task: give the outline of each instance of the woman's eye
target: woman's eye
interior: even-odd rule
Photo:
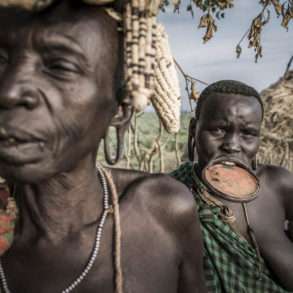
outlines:
[[[0,72],[1,76],[2,76],[6,69],[8,64],[8,58],[7,58],[4,56],[0,55]]]
[[[0,55],[0,64],[2,65],[3,64],[7,64],[7,58],[4,57]]]
[[[57,60],[55,61],[50,61],[47,66],[49,70],[53,71],[62,72],[78,72],[78,68],[74,63],[67,61],[61,60]]]
[[[253,130],[243,129],[242,132],[243,135],[249,137],[254,137],[258,136],[258,133],[257,132]]]
[[[216,129],[211,129],[210,132],[214,135],[215,135],[219,136],[224,134],[225,132],[225,130],[221,128],[214,128]]]
[[[3,53],[0,51],[0,66],[6,65],[8,63],[8,59],[7,55]]]

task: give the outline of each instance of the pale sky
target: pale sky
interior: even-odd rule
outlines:
[[[193,19],[190,14],[186,12],[186,0],[184,0],[180,14],[174,14],[170,11],[160,14],[160,20],[165,26],[168,33],[172,51],[174,56],[183,68],[185,72],[192,76],[205,81],[211,83],[220,79],[236,79],[247,83],[260,91],[276,81],[284,72],[287,64],[290,58],[293,54],[293,26],[291,21],[289,31],[280,26],[281,18],[277,18],[273,10],[271,14],[271,20],[264,28],[262,36],[263,52],[264,57],[259,59],[258,63],[254,63],[254,51],[247,48],[248,43],[246,38],[242,43],[242,53],[240,59],[236,59],[235,47],[243,35],[248,29],[252,19],[262,10],[257,0],[236,0],[234,8],[227,10],[225,18],[217,22],[218,30],[213,39],[203,45],[202,38],[205,30],[197,28],[199,20],[199,13],[197,13]],[[183,109],[186,109],[186,99],[184,99]],[[184,87],[182,83],[181,89],[183,94]],[[203,90],[202,85],[198,89]]]

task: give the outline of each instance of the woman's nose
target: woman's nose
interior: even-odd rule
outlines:
[[[6,76],[2,76],[0,82],[0,109],[10,109],[16,107],[24,107],[30,110],[34,109],[39,105],[40,99],[40,94],[34,85],[34,77],[31,70],[25,70],[25,64],[16,68],[11,68]]]
[[[5,109],[9,109],[20,106],[26,107],[27,109],[32,110],[37,107],[39,103],[39,99],[38,94],[33,91],[29,89],[21,88],[20,89],[14,88],[14,89],[10,91],[3,94],[0,94],[0,108]]]
[[[226,138],[222,145],[222,148],[225,152],[230,153],[237,153],[241,151],[240,142],[239,144],[239,139],[236,134],[232,135],[231,135]]]

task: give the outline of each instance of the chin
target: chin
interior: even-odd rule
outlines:
[[[5,165],[6,164],[1,163],[0,167],[1,171],[1,176],[7,180],[13,183],[13,182],[23,184],[36,184],[48,179],[54,176],[55,172],[54,173],[54,168],[50,168],[47,163],[45,167],[43,162],[38,162],[36,163],[30,163],[19,165],[13,165],[9,164]]]

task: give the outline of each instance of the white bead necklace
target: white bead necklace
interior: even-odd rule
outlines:
[[[88,274],[92,267],[97,257],[99,252],[102,234],[105,222],[109,213],[113,213],[113,209],[109,202],[109,192],[107,182],[103,170],[97,165],[98,174],[100,178],[103,190],[104,195],[103,204],[103,211],[102,216],[99,223],[96,234],[94,247],[89,260],[86,266],[80,275],[65,289],[60,292],[64,293],[68,293],[74,290],[85,278]],[[0,279],[1,285],[5,293],[12,293],[9,289],[7,281],[4,270],[2,264],[0,257]],[[1,288],[0,291],[1,293]]]

